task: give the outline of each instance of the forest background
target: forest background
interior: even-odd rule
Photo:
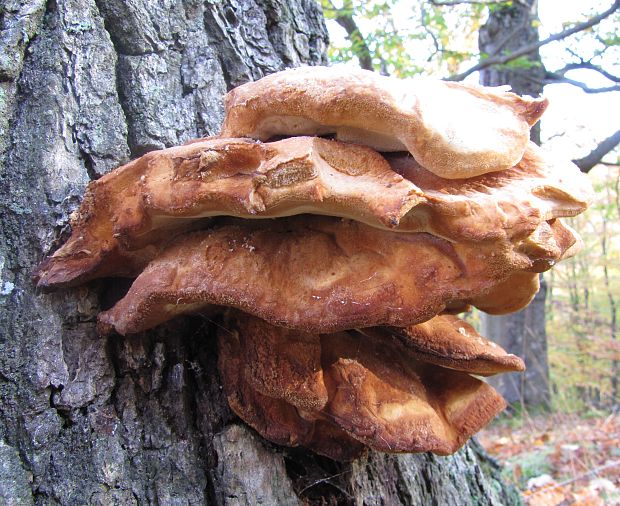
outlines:
[[[517,354],[526,356],[528,344],[543,341],[547,356],[529,365],[544,371],[536,380],[546,380],[545,395],[529,403],[522,385],[516,385],[514,397],[504,384],[504,393],[512,402],[512,409],[502,422],[481,438],[493,452],[507,459],[509,476],[528,494],[530,503],[550,504],[582,499],[617,501],[618,472],[603,472],[618,467],[618,450],[612,451],[604,445],[618,446],[619,371],[618,308],[620,301],[620,134],[618,115],[620,108],[620,18],[618,2],[533,1],[351,1],[322,0],[331,40],[329,55],[333,64],[352,65],[399,77],[428,76],[473,83],[486,82],[480,72],[493,67],[508,76],[517,74],[545,92],[551,103],[541,122],[540,141],[543,149],[571,158],[591,178],[596,194],[588,212],[567,222],[580,233],[584,243],[582,251],[545,274],[546,292],[542,296],[544,314],[543,325],[526,325],[519,343],[506,342],[506,326],[494,338]],[[486,52],[491,25],[505,29],[491,54]],[[520,9],[528,10],[525,27],[509,19]],[[511,39],[518,39],[528,29],[535,35],[529,41],[509,47]],[[469,317],[484,333],[486,316],[473,312]]]

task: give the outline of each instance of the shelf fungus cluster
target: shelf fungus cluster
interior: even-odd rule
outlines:
[[[584,211],[591,191],[587,179],[569,162],[556,160],[529,141],[530,129],[547,107],[544,99],[521,98],[504,90],[441,82],[395,80],[363,71],[310,67],[281,72],[233,90],[226,96],[226,115],[221,135],[146,154],[90,184],[81,206],[72,217],[72,234],[67,243],[40,264],[34,277],[41,290],[69,287],[100,277],[122,276],[136,278],[125,297],[99,317],[102,331],[129,334],[143,331],[183,314],[217,314],[221,321],[219,336],[219,368],[232,410],[268,440],[288,446],[302,445],[335,459],[353,459],[367,447],[383,451],[452,453],[504,407],[504,400],[479,377],[523,369],[523,361],[483,338],[455,315],[473,306],[492,314],[505,314],[525,307],[538,290],[538,274],[579,249],[579,236],[561,220]]]

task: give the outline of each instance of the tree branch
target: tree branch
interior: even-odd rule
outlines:
[[[430,3],[435,6],[454,6],[462,4],[487,5],[507,4],[509,0],[447,0],[442,1],[440,0],[430,0]]]
[[[568,64],[564,67],[553,72],[553,74],[563,77],[568,72],[573,70],[582,69],[592,70],[597,72],[607,79],[616,83],[620,83],[620,76],[616,76],[606,71],[600,67],[593,64],[588,61],[582,61],[578,63],[572,63]]]
[[[615,12],[620,8],[620,0],[614,0],[612,6],[608,9],[584,22],[579,23],[572,27],[550,36],[543,40],[530,44],[524,46],[509,54],[493,56],[485,59],[464,72],[446,78],[446,80],[455,81],[461,81],[472,73],[490,66],[505,64],[522,56],[526,55],[547,44],[564,39],[574,34],[594,26]]]
[[[555,72],[546,72],[543,84],[553,84],[566,83],[578,87],[587,93],[592,94],[609,92],[614,91],[620,91],[620,84],[605,87],[593,88],[583,82],[568,78]]]
[[[620,144],[620,129],[597,145],[589,154],[582,158],[574,160],[573,161],[580,169],[582,172],[587,173],[602,160],[602,158]]]
[[[420,11],[421,17],[421,25],[425,32],[430,36],[432,41],[435,48],[435,52],[428,56],[427,62],[430,62],[435,55],[441,51],[438,39],[437,38],[433,31],[428,28],[426,21],[426,10],[423,2],[422,2]]]
[[[373,71],[372,56],[369,48],[353,17],[353,9],[350,1],[344,1],[342,9],[336,8],[331,1],[329,1],[335,15],[334,20],[347,31],[347,36],[351,43],[353,53],[358,59],[362,69]]]

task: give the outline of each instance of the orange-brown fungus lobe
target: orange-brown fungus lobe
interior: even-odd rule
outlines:
[[[121,301],[112,309],[100,315],[101,324],[122,334],[138,332],[151,328],[180,314],[196,312],[211,304],[235,307],[274,324],[309,332],[331,332],[353,328],[381,325],[405,326],[427,320],[442,311],[450,301],[474,302],[513,274],[533,269],[539,257],[532,258],[509,247],[498,250],[494,245],[452,243],[425,233],[403,234],[385,231],[349,220],[312,216],[301,216],[267,222],[241,221],[186,236],[148,265]]]
[[[558,161],[529,141],[530,128],[545,110],[546,99],[522,98],[506,91],[454,83],[391,79],[360,70],[313,67],[281,72],[233,90],[226,96],[226,116],[221,135],[146,154],[91,183],[71,222],[72,234],[67,243],[40,264],[33,277],[41,290],[72,286],[103,276],[137,277],[126,295],[99,318],[101,331],[128,334],[147,330],[180,315],[196,312],[218,322],[219,368],[230,407],[265,438],[277,444],[306,447],[337,460],[353,460],[368,448],[391,452],[452,453],[505,406],[502,397],[477,377],[524,369],[523,361],[478,335],[470,325],[453,316],[474,306],[493,315],[523,309],[539,289],[539,274],[580,249],[580,237],[561,220],[583,212],[592,192],[587,178],[570,162]],[[307,136],[334,135],[339,141]]]
[[[425,199],[400,221],[399,230],[424,231],[456,241],[500,241],[516,243],[530,236],[544,222],[557,218],[574,216],[584,211],[592,193],[591,185],[586,176],[571,162],[557,160],[545,153],[533,143],[529,143],[521,160],[512,168],[467,179],[450,180],[440,178],[422,167],[412,157],[401,153],[389,155],[388,160],[392,169],[420,188]]]
[[[426,232],[449,240],[495,243],[497,248],[534,246],[545,222],[580,213],[587,204],[589,183],[573,164],[555,161],[531,143],[518,165],[500,173],[492,173],[465,180],[444,180],[424,169],[409,156],[398,155],[389,157],[390,165],[380,156],[367,148],[319,139],[295,138],[264,145],[237,139],[198,141],[182,147],[150,153],[91,184],[73,223],[73,233],[68,242],[40,266],[37,273],[38,287],[46,289],[69,285],[104,276],[135,276],[177,235],[206,225],[210,216],[229,215],[250,218],[269,218],[307,212],[352,218],[375,227],[404,232]]]
[[[504,401],[491,387],[463,371],[482,374],[523,369],[522,361],[496,346],[491,352],[478,342],[481,338],[468,325],[469,335],[454,330],[458,325],[467,326],[452,317],[438,316],[423,324],[406,329],[409,334],[421,333],[430,336],[428,342],[421,338],[416,349],[393,338],[390,330],[379,328],[320,335],[289,330],[274,326],[243,313],[229,313],[219,334],[220,352],[219,364],[230,404],[238,415],[267,438],[289,446],[305,445],[333,458],[343,459],[344,448],[350,447],[354,456],[361,450],[360,443],[377,450],[395,452],[430,451],[440,454],[452,453],[504,406]],[[324,438],[316,431],[317,424],[331,428],[330,444],[318,448],[317,441]],[[461,337],[452,344],[455,331]],[[287,350],[285,354],[274,354],[275,350]],[[255,360],[275,355],[277,359]]]
[[[521,97],[503,90],[423,79],[403,80],[384,77],[373,72],[332,67],[304,67],[276,73],[233,89],[226,97],[226,115],[221,135],[225,137],[250,137],[263,140],[279,135],[321,135],[334,132],[339,140],[367,145],[381,151],[409,151],[423,167],[443,178],[465,178],[510,168],[521,159],[529,139],[530,127],[539,119],[547,105],[546,100]]]
[[[40,265],[35,275],[39,287],[46,289],[77,284],[97,277],[115,275],[136,276],[161,249],[162,245],[179,233],[202,226],[209,217],[223,215],[251,218],[269,218],[305,213],[312,213],[348,217],[382,228],[396,227],[403,216],[422,199],[420,190],[391,169],[385,159],[369,148],[344,144],[317,138],[295,138],[267,144],[258,143],[245,139],[225,139],[211,138],[164,150],[151,152],[90,184],[82,204],[72,221],[73,232],[67,243]]]

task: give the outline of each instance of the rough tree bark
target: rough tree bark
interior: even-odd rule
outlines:
[[[473,443],[450,459],[423,455],[391,456],[374,453],[352,464],[341,465],[299,449],[284,449],[268,444],[238,420],[227,407],[216,368],[213,323],[188,317],[139,336],[101,338],[94,325],[99,309],[109,307],[127,286],[126,282],[107,280],[48,295],[36,293],[29,278],[33,267],[68,235],[68,215],[75,209],[88,181],[149,150],[177,144],[195,137],[217,133],[222,116],[222,96],[230,87],[288,66],[324,63],[327,38],[320,10],[312,0],[157,0],[6,0],[0,4],[0,174],[2,221],[0,240],[0,503],[7,504],[290,504],[305,502],[375,504],[518,504],[517,492],[501,483],[497,466]]]
[[[504,374],[490,381],[511,404],[521,404],[526,406],[548,408],[550,403],[550,391],[545,318],[546,282],[541,274],[541,289],[528,307],[514,314],[502,316],[482,315],[482,331],[485,336],[501,345],[510,352],[522,357],[526,364],[527,369],[525,373]],[[499,7],[492,11],[486,24],[479,31],[479,46],[481,53],[491,56],[504,54],[536,42],[539,37],[535,22],[537,18],[537,0],[524,0],[508,6]],[[480,78],[481,83],[488,86],[509,85],[517,94],[538,96],[542,93],[545,73],[538,50],[527,55],[527,60],[518,65],[511,64],[488,67],[481,71]],[[535,143],[540,144],[540,130],[538,124],[532,130],[531,138]]]

